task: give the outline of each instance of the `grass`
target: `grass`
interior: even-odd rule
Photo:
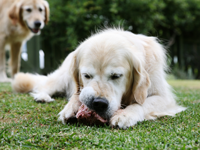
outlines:
[[[126,130],[113,129],[108,126],[100,127],[80,125],[74,125],[70,124],[64,125],[57,121],[59,111],[62,110],[66,102],[64,98],[56,98],[55,102],[46,104],[34,102],[33,98],[26,94],[19,94],[13,93],[10,84],[0,83],[0,149],[57,149],[133,149],[200,149],[200,81],[183,81],[175,80],[168,82],[175,87],[177,97],[179,98],[178,102],[180,105],[187,106],[187,110],[176,115],[176,117],[168,117],[168,116],[160,118],[154,121],[146,121],[139,123],[135,126]]]

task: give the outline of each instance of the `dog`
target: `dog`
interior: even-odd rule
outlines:
[[[9,64],[11,72],[11,76],[13,77],[19,70],[20,66],[20,52],[21,46],[23,42],[29,39],[34,35],[36,34],[40,34],[40,30],[48,23],[49,19],[49,4],[44,0],[1,0],[0,3],[0,22],[1,26],[0,31],[0,82],[10,82],[11,80],[6,75],[6,70],[5,51],[5,47],[7,44],[10,45],[10,59]]]
[[[60,67],[54,72],[47,76],[19,73],[16,75],[12,86],[15,91],[23,93],[32,92],[32,95],[36,101],[50,102],[55,100],[50,97],[56,92],[60,92],[65,91],[70,98],[69,102],[59,114],[59,120],[64,123],[70,118],[75,116],[79,108],[83,103],[89,109],[94,111],[103,118],[109,121],[110,125],[125,129],[133,126],[138,122],[146,120],[153,120],[164,115],[174,116],[175,114],[185,110],[186,108],[176,105],[175,97],[170,86],[165,79],[167,67],[166,59],[166,50],[160,45],[156,37],[149,37],[144,35],[136,34],[120,29],[112,28],[114,29],[106,29],[93,35],[80,44],[75,51],[68,55]]]

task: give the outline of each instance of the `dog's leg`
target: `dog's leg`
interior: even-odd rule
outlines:
[[[33,89],[31,93],[32,96],[34,97],[35,101],[40,102],[51,102],[55,100],[50,97],[57,92],[66,92],[67,96],[67,97],[71,96],[74,89],[74,86],[71,80],[71,79],[68,74],[69,73],[68,70],[67,70],[63,72],[62,69],[59,69],[57,70],[51,74],[47,76],[43,76],[37,75],[34,76],[35,84]],[[39,81],[40,81],[40,83],[36,82]]]
[[[20,42],[15,43],[11,44],[10,56],[10,60],[9,65],[11,69],[11,74],[13,78],[15,74],[19,71],[20,67],[20,60],[21,62],[20,57],[21,47],[22,43]]]
[[[142,105],[137,104],[133,104],[129,106],[128,105],[125,109],[121,109],[116,112],[112,118],[111,117],[110,124],[113,126],[117,126],[120,128],[126,129],[127,128],[133,126],[138,122],[140,122],[146,120],[150,120],[155,119],[158,117],[164,116],[166,115],[173,116],[177,113],[185,110],[187,108],[182,107],[177,105],[173,99],[167,99],[163,97],[159,96],[150,96],[152,97],[148,97]]]
[[[75,88],[75,84],[72,78],[71,72],[70,69],[71,64],[74,57],[74,52],[72,52],[65,60],[60,68],[55,71],[47,76],[20,73],[16,74],[12,85],[14,91],[23,93],[30,92],[31,92],[31,94],[37,102],[51,102],[55,100],[50,97],[55,93],[58,92],[66,92],[67,96],[71,97],[74,92]]]
[[[41,102],[50,102],[55,100],[50,97],[50,96],[54,94],[55,90],[54,88],[57,85],[55,79],[51,78],[48,78],[47,76],[31,74],[29,73],[17,73],[14,77],[14,79],[12,83],[12,87],[14,91],[21,93],[26,93],[31,92],[31,94],[34,98],[36,101]],[[54,85],[55,83],[55,86]]]
[[[74,57],[74,52],[70,53],[72,54],[69,54],[59,69],[50,74],[46,77],[43,76],[43,79],[39,80],[37,80],[41,78],[40,77],[39,75],[35,76],[35,79],[38,81],[42,81],[40,82],[36,82],[32,91],[32,95],[36,101],[40,102],[50,102],[55,100],[50,97],[50,96],[57,92],[66,92],[67,96],[67,98],[71,97],[74,92],[75,88],[75,84],[72,78],[71,71],[70,72],[71,63],[73,63],[72,60]]]
[[[5,52],[5,43],[1,38],[0,40],[0,82],[11,82],[11,79],[7,78],[6,73],[6,67]]]
[[[69,118],[75,117],[77,112],[78,112],[79,107],[81,106],[81,102],[79,100],[79,95],[74,94],[70,99],[70,100],[67,105],[65,105],[64,109],[59,113],[59,117],[58,119],[60,122],[61,120],[63,124],[65,124]]]

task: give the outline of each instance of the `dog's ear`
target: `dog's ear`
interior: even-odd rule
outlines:
[[[43,1],[43,5],[45,6],[45,23],[46,25],[49,21],[50,12],[49,5],[47,1]]]
[[[78,95],[80,92],[80,85],[81,87],[80,83],[81,85],[79,75],[80,75],[79,72],[79,62],[77,54],[77,51],[75,51],[73,56],[72,61],[70,68],[70,72],[72,73],[72,76],[76,86],[75,87],[75,91]]]
[[[127,89],[122,98],[122,104],[126,105],[126,106],[136,102],[139,104],[143,104],[145,100],[147,97],[148,93],[148,89],[150,85],[150,81],[148,73],[145,70],[142,65],[142,61],[141,63],[139,58],[138,60],[138,57],[131,54],[130,53],[127,57],[127,59],[129,62],[131,70],[130,71],[128,76],[129,80],[127,83],[126,88]]]
[[[136,102],[139,104],[143,104],[148,95],[148,89],[150,85],[150,81],[148,73],[140,66],[142,64],[137,64],[135,67],[133,63],[131,66],[132,70],[130,70],[129,79],[128,85],[127,86],[127,90],[125,94],[123,95],[122,100],[122,104],[126,105],[126,106]]]
[[[17,25],[18,22],[22,24],[23,25],[22,17],[22,13],[21,6],[22,8],[22,3],[18,2],[14,2],[12,5],[12,6],[9,11],[9,17],[12,21],[13,25]]]
[[[133,68],[133,74],[134,78],[133,76],[132,92],[133,95],[132,96],[137,103],[142,104],[143,104],[148,95],[148,89],[150,85],[150,81],[148,73],[140,66],[141,67]]]

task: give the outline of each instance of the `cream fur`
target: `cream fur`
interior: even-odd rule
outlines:
[[[67,94],[71,99],[61,112],[59,114],[59,118],[64,124],[69,117],[74,117],[78,109],[81,104],[80,101],[89,107],[92,99],[96,97],[105,98],[109,104],[108,109],[101,115],[110,121],[110,125],[119,127],[125,129],[132,126],[141,121],[154,119],[166,115],[173,116],[177,113],[185,110],[186,108],[177,105],[173,94],[171,88],[165,79],[165,70],[167,69],[165,49],[158,43],[156,38],[142,35],[137,35],[130,32],[119,29],[108,29],[93,35],[89,38],[79,45],[79,47],[67,57],[59,69],[46,77],[45,76],[26,74],[17,74],[13,83],[13,89],[18,92],[24,92],[31,91],[34,98],[38,101],[44,101],[48,102],[52,101],[50,96],[57,92],[66,90]]]
[[[12,78],[19,70],[20,66],[20,52],[21,46],[23,42],[29,39],[35,34],[39,34],[41,32],[38,30],[42,29],[49,19],[49,6],[46,0],[1,0],[0,3],[0,25],[1,23],[0,32],[0,82],[9,82],[12,80],[8,78],[7,79],[6,72],[5,49],[5,45],[10,45],[10,59],[9,64]],[[36,29],[35,22],[35,21],[39,21],[42,25],[38,28],[37,26],[37,31],[32,31]],[[31,9],[29,13],[27,9]]]

